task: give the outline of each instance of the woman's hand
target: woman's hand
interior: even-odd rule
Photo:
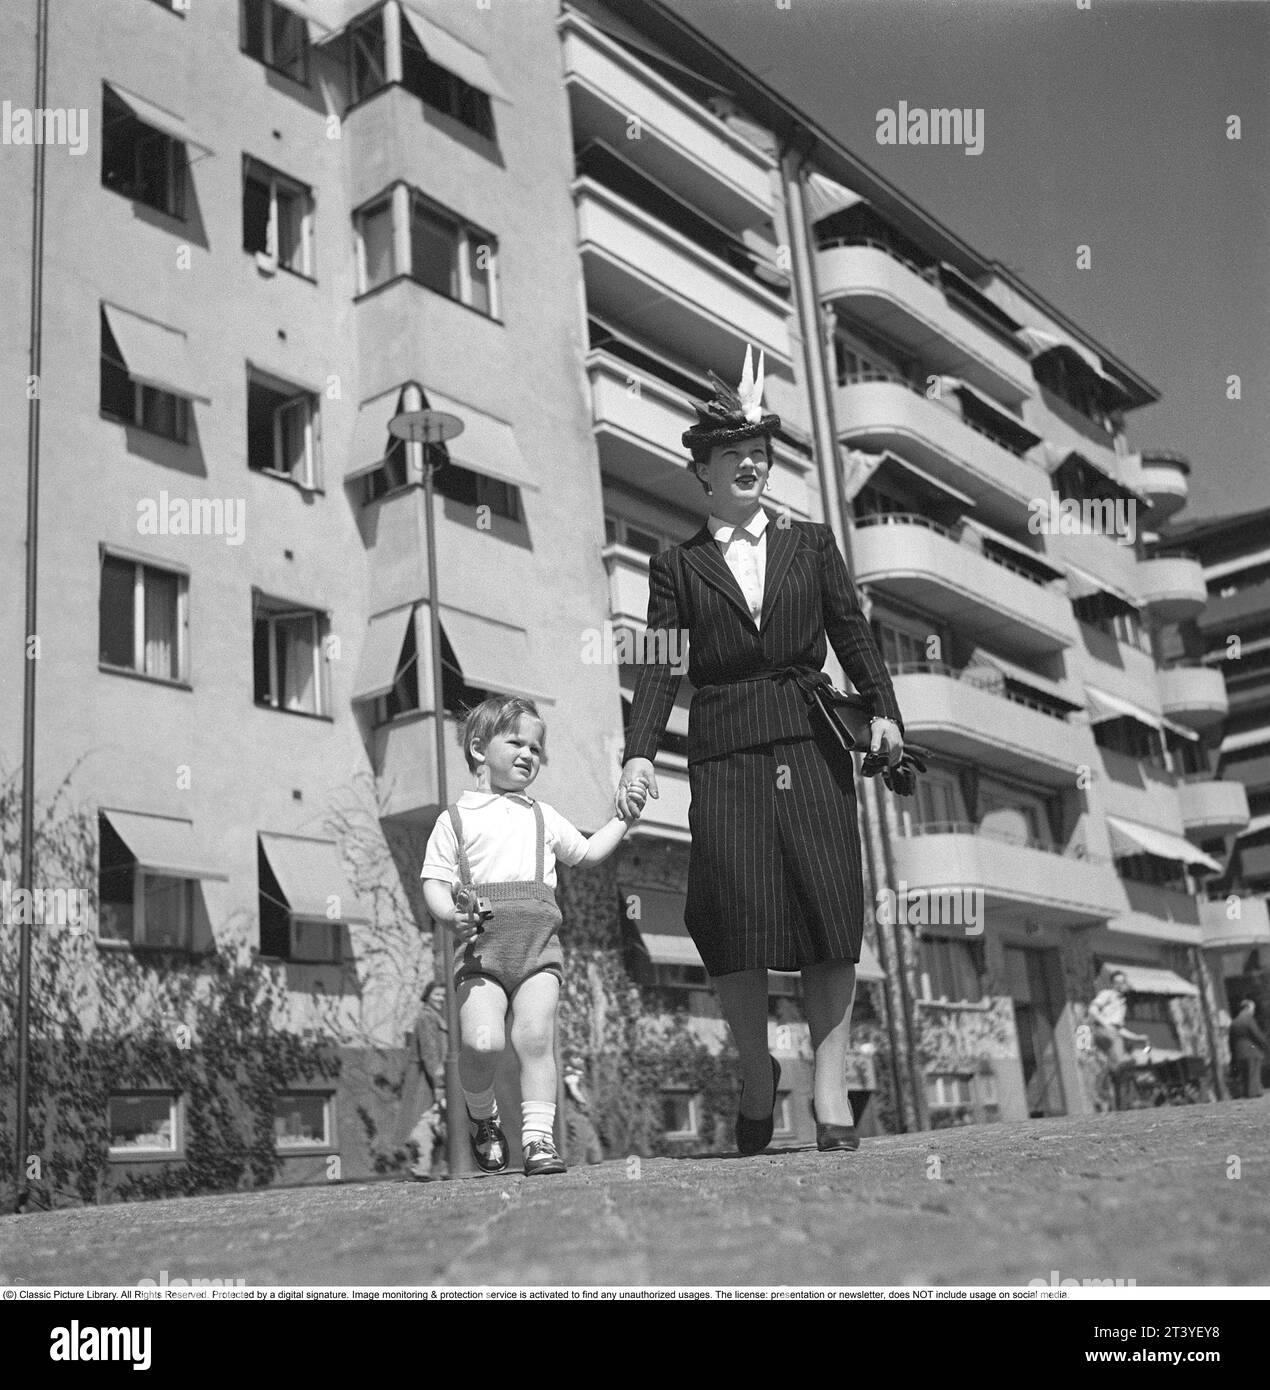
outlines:
[[[632,758],[625,763],[615,795],[615,809],[618,816],[627,821],[637,819],[644,803],[643,799],[636,802],[631,793],[634,784],[642,783],[648,795],[654,798],[659,798],[656,776],[652,761],[645,758]]]
[[[880,756],[884,743],[886,747],[885,754],[887,765],[893,768],[900,762],[903,752],[903,736],[896,722],[886,718],[876,718],[871,721],[870,757]]]

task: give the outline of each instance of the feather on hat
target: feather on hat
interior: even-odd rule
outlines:
[[[757,374],[753,371],[752,348],[747,345],[742,375],[738,388],[729,387],[712,369],[707,373],[715,395],[705,403],[693,403],[699,421],[682,434],[682,443],[696,455],[704,453],[716,445],[757,436],[770,436],[780,429],[780,416],[763,411],[764,355],[760,350]]]

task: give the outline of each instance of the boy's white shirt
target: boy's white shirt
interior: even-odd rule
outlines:
[[[536,819],[531,811],[535,799],[522,792],[490,793],[468,790],[458,798],[467,855],[473,883],[534,880],[536,867]],[[587,840],[578,829],[546,803],[540,801],[545,830],[544,882],[551,888],[557,886],[556,859],[575,866],[587,853]],[[448,809],[439,816],[428,842],[420,878],[440,880],[449,886],[461,882],[456,840]]]

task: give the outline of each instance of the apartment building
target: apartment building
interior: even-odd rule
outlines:
[[[1266,682],[1270,655],[1270,557],[1265,544],[1270,511],[1265,510],[1164,527],[1156,546],[1161,553],[1193,555],[1203,567],[1209,602],[1194,618],[1169,632],[1166,676],[1179,670],[1211,684],[1206,707],[1228,711],[1224,720],[1212,722],[1204,746],[1205,763],[1231,810],[1224,822],[1215,808],[1216,836],[1207,849],[1226,858],[1226,873],[1209,881],[1207,899],[1201,905],[1205,952],[1222,987],[1218,1002],[1230,1013],[1242,997],[1256,997],[1263,1018],[1268,1007],[1267,982],[1270,977],[1270,920],[1267,916],[1267,896],[1270,892],[1270,685]]]
[[[1084,1111],[1099,1102],[1081,1009],[1111,965],[1132,973],[1132,1016],[1163,1050],[1213,1055],[1199,883],[1224,867],[1206,846],[1220,831],[1187,762],[1215,715],[1191,687],[1212,673],[1161,669],[1152,633],[1198,614],[1207,594],[1196,560],[1146,553],[1142,528],[1166,518],[1185,477],[1167,456],[1131,453],[1124,418],[1158,397],[1134,371],[1003,268],[981,256],[659,3],[474,6],[431,0],[241,0],[210,5],[69,1],[52,12],[50,102],[91,113],[90,156],[50,149],[46,188],[37,778],[46,790],[68,773],[99,816],[99,949],[187,954],[239,939],[282,967],[298,1009],[319,994],[339,1001],[348,1080],[287,1098],[277,1119],[290,1179],[314,1177],[333,1153],[354,1173],[370,1162],[356,1113],[374,1087],[363,1061],[399,1044],[430,964],[413,864],[439,808],[431,672],[442,661],[446,723],[487,692],[532,694],[551,729],[539,792],[585,829],[607,817],[634,670],[618,656],[647,613],[647,555],[694,532],[708,511],[679,442],[711,368],[734,378],[748,343],[766,353],[768,405],[782,416],[770,505],[838,529],[894,677],[910,737],[935,755],[912,803],[862,783],[870,919],[850,1077],[864,1124],[942,1124]],[[620,944],[650,1007],[686,1008],[701,1039],[718,1042],[723,1024],[681,917],[688,849],[685,685],[657,763],[662,795],[604,871],[560,875],[567,927]],[[465,422],[437,474],[436,539],[442,651],[430,650],[423,491],[388,420],[424,404]],[[795,977],[771,977],[771,1045],[785,1068],[777,1141],[809,1138],[809,1044]],[[119,1164],[180,1157],[181,1096],[119,1097]],[[28,302],[30,163],[0,160],[14,231],[0,271],[7,303]],[[21,15],[0,58],[7,91],[27,91],[34,66],[32,18]],[[690,1147],[700,1136],[699,1098],[668,1086],[664,1129]],[[0,448],[16,461],[26,449],[26,402],[0,402]],[[9,664],[0,746],[17,761],[21,670]],[[920,920],[909,901],[981,905],[975,920]],[[11,515],[21,515],[25,485],[16,466],[0,478]],[[1062,528],[1062,505],[1099,504],[1075,534]],[[5,551],[5,593],[22,592],[21,551]],[[27,371],[17,334],[0,346],[15,380]],[[22,646],[19,605],[0,613],[13,652]],[[469,780],[453,738],[446,795]]]

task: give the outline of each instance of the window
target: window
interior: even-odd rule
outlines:
[[[1167,771],[1167,763],[1161,731],[1129,716],[1120,716],[1115,718],[1100,721],[1092,725],[1094,741],[1099,747]]]
[[[936,633],[929,632],[922,634],[902,628],[891,621],[875,621],[874,629],[882,656],[892,674],[916,671],[942,671],[942,663],[930,661],[927,654],[930,637],[936,637],[938,649],[942,650],[943,642]]]
[[[332,1132],[332,1095],[324,1092],[287,1092],[275,1097],[274,1110],[275,1145],[280,1150],[297,1150],[326,1149],[334,1147]]]
[[[385,724],[402,715],[420,710],[419,668],[415,618],[413,612],[406,628],[406,633],[395,674],[394,685],[390,691],[376,700],[374,720],[376,725]]]
[[[1079,413],[1109,434],[1114,432],[1113,422],[1102,401],[1102,385],[1089,367],[1073,353],[1060,349],[1042,353],[1032,362],[1034,378],[1040,386],[1056,395]]]
[[[174,1092],[120,1092],[111,1094],[108,1101],[109,1153],[111,1157],[125,1157],[155,1154],[178,1154],[181,1148],[180,1097]]]
[[[697,1097],[685,1091],[668,1089],[661,1092],[661,1111],[664,1136],[669,1139],[696,1139],[699,1132],[699,1102]]]
[[[1146,853],[1116,857],[1116,870],[1121,878],[1133,882],[1145,884],[1190,895],[1185,872],[1181,863]]]
[[[940,829],[951,830],[959,822],[960,798],[956,779],[950,774],[932,769],[926,776],[918,779],[911,811],[907,804],[902,810],[907,834],[915,828],[925,828],[935,831]]]
[[[395,262],[392,208],[391,198],[385,198],[355,214],[361,290],[365,292],[389,281],[398,273]]]
[[[494,130],[490,96],[430,59],[408,23],[402,23],[402,83],[406,89],[423,100],[426,105],[451,116],[487,139],[493,140]]]
[[[319,715],[326,714],[328,703],[325,688],[325,666],[322,649],[327,623],[326,615],[314,610],[294,607],[258,594],[254,595],[255,607],[253,630],[254,686],[256,703],[277,709]]]
[[[927,1101],[931,1116],[932,1127],[939,1129],[975,1123],[975,1078],[970,1074],[938,1074],[928,1078],[926,1084]],[[995,1114],[985,1113],[984,1119],[996,1118]]]
[[[320,484],[319,454],[320,412],[316,394],[251,371],[248,378],[247,409],[247,457],[250,470],[283,475],[306,489],[316,489]]]
[[[465,717],[467,712],[489,698],[493,692],[471,685],[466,681],[454,650],[443,628],[441,629],[443,706],[446,714],[456,717]]]
[[[664,531],[629,521],[624,517],[610,513],[605,513],[605,533],[606,543],[617,543],[651,556],[657,554],[675,543]]]
[[[1081,622],[1094,627],[1121,642],[1150,654],[1150,642],[1137,610],[1131,605],[1113,595],[1101,590],[1073,601],[1073,610]]]
[[[1153,994],[1147,995],[1130,993],[1127,1003],[1126,1026],[1148,1037],[1153,1048],[1174,1051],[1180,1050],[1180,1042],[1170,1007],[1170,997]]]
[[[187,673],[187,582],[185,576],[126,558],[103,553],[99,599],[99,664],[166,681],[184,681]]]
[[[954,938],[923,936],[920,941],[920,956],[923,999],[953,1002],[978,1002],[983,996],[982,980],[975,946],[971,942]]]
[[[250,158],[244,159],[243,209],[243,248],[267,258],[275,264],[300,275],[311,276],[313,272],[312,234],[313,204],[311,189]]]
[[[985,780],[980,783],[978,799],[980,831],[1014,843],[1046,847],[1053,844],[1045,804],[1041,799],[1025,792],[997,785],[991,785]]]
[[[344,958],[342,923],[324,918],[295,916],[291,911],[262,843],[258,839],[258,907],[260,927],[260,955],[265,958],[307,964],[340,964]]]
[[[382,12],[377,11],[348,29],[348,53],[350,90],[353,103],[362,101],[387,84],[386,48]]]
[[[101,185],[182,221],[185,215],[185,178],[187,158],[185,144],[146,124],[108,87],[103,87]]]
[[[475,507],[487,506],[492,514],[516,522],[522,519],[519,488],[515,486],[454,464],[447,464],[435,473],[434,485],[437,494],[450,500]]]
[[[408,236],[410,265],[398,266],[394,246],[394,201],[391,196],[379,199],[354,213],[362,294],[403,273],[428,288],[490,317],[498,316],[497,263],[497,241],[490,234],[464,222],[411,191]]]
[[[302,84],[307,83],[308,35],[304,18],[273,0],[240,0],[240,48],[245,53],[271,68]]]
[[[132,379],[104,311],[99,320],[101,348],[100,356],[99,405],[103,415],[182,444],[188,439],[188,402],[182,397]]]
[[[191,950],[194,880],[154,874],[140,869],[128,848],[105,816],[99,816],[100,865],[99,870],[99,937],[103,940],[127,943],[135,946],[186,952]]]

